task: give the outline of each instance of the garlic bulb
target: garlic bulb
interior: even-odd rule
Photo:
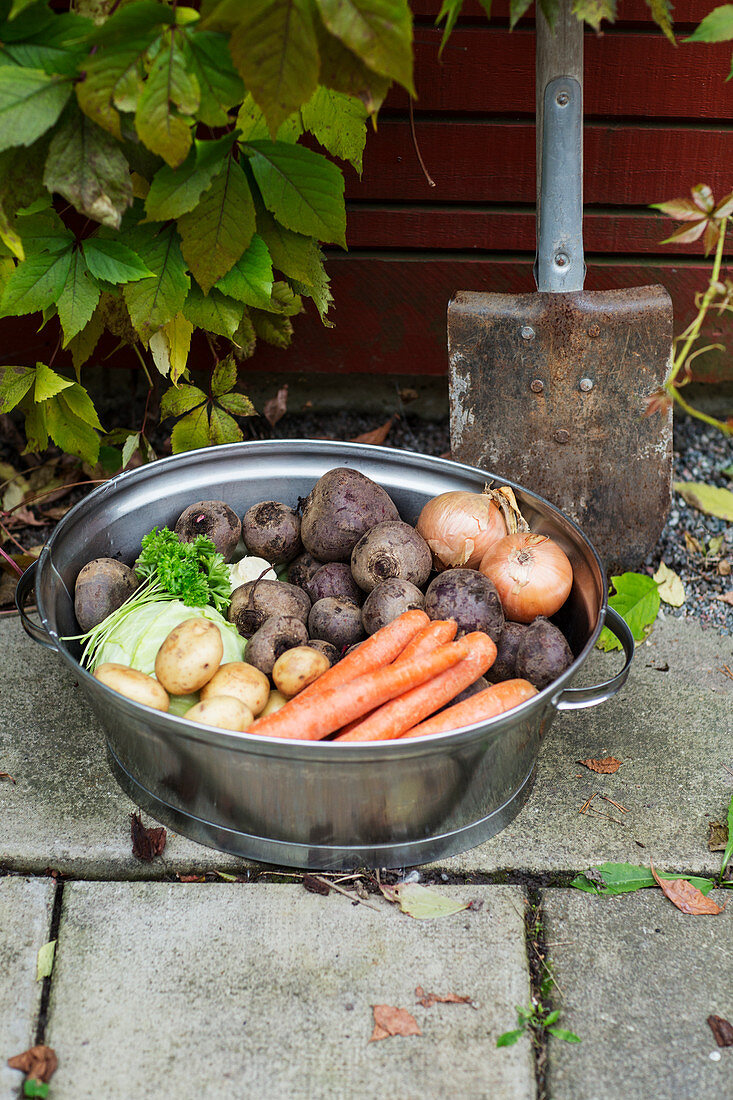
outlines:
[[[251,580],[264,579],[277,580],[277,574],[268,561],[262,558],[253,556],[245,556],[237,562],[227,566],[233,591],[238,587]]]

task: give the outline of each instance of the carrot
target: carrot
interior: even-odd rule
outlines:
[[[467,656],[456,665],[386,703],[334,739],[339,742],[385,740],[398,737],[453,698],[487,671],[496,657],[497,649],[492,640],[484,632],[472,632],[461,640],[469,647]],[[400,658],[392,667],[402,663]]]
[[[446,643],[454,639],[457,629],[456,620],[437,620],[431,621],[419,631],[396,658],[396,662],[402,662],[410,659],[414,656],[423,655],[433,650],[440,644]]]
[[[324,689],[339,685],[366,674],[391,663],[398,657],[405,647],[430,621],[426,613],[418,608],[406,612],[377,631],[339,661],[299,694],[298,698],[305,700]]]
[[[343,724],[361,716],[385,702],[436,676],[465,658],[470,650],[465,640],[440,646],[429,655],[415,658],[411,661],[399,666],[392,665],[374,670],[342,684],[327,688],[306,698],[303,691],[277,711],[257,720],[249,726],[247,732],[276,737],[310,740],[317,740],[341,728]]]
[[[402,739],[458,729],[490,718],[514,708],[537,693],[537,689],[525,679],[512,679],[494,685],[414,726],[403,735]]]

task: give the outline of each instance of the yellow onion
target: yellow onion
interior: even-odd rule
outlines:
[[[430,548],[437,571],[456,567],[477,568],[489,547],[508,533],[526,527],[511,489],[505,486],[495,490],[487,487],[482,493],[458,490],[446,492],[430,500],[423,508],[415,528]]]
[[[573,579],[572,565],[562,548],[547,536],[525,532],[505,536],[489,547],[479,565],[480,571],[495,584],[507,619],[522,623],[532,622],[537,616],[551,616],[563,605],[571,590]]]

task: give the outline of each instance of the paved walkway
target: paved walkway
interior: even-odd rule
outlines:
[[[718,917],[685,917],[656,888],[608,900],[571,889],[573,874],[607,860],[707,875],[718,872],[721,854],[707,851],[708,822],[724,818],[733,788],[733,678],[733,642],[689,623],[667,617],[639,649],[628,684],[619,696],[595,709],[558,716],[544,745],[530,802],[510,826],[490,842],[436,866],[420,867],[421,880],[446,896],[472,902],[471,908],[441,919],[416,921],[376,894],[358,906],[340,894],[309,894],[298,877],[206,849],[169,832],[164,856],[145,864],[132,857],[128,817],[134,807],[108,773],[101,730],[72,677],[54,655],[28,641],[15,618],[0,623],[0,769],[16,779],[0,783],[0,1100],[19,1097],[22,1077],[4,1061],[41,1040],[55,1049],[60,1063],[50,1087],[50,1100],[136,1100],[159,1095],[184,1100],[217,1097],[458,1099],[462,1098],[584,1100],[733,1098],[733,1048],[718,1049],[705,1019],[712,1013],[733,1021],[733,903]],[[516,1027],[516,1006],[528,1008],[542,978],[541,954],[552,966],[551,1007],[562,1012],[556,1025],[580,1035],[579,1045],[548,1036],[536,1050],[526,1035],[511,1047],[496,1048],[497,1036]],[[371,1042],[375,1003],[411,1011],[423,1034]],[[36,952],[50,937],[58,940],[53,975],[36,982]],[[576,761],[610,755],[625,761],[616,775],[594,775]],[[470,997],[474,1004],[416,1004],[415,988]],[[620,658],[596,653],[587,666],[586,683],[610,676]],[[599,814],[577,812],[594,791]],[[230,882],[215,873],[239,874],[244,881]],[[179,879],[209,874],[205,882]],[[625,806],[624,814],[601,794]]]

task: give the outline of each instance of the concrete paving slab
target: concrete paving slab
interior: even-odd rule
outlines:
[[[719,1098],[733,1096],[733,1048],[718,1049],[706,1020],[711,1013],[733,1021],[733,914],[727,910],[719,916],[695,917],[682,914],[656,889],[613,898],[602,898],[562,888],[543,891],[546,936],[562,996],[563,1012],[558,1025],[574,1031],[583,1041],[577,1045],[549,1038],[548,1094],[555,1100],[672,1100],[698,1100],[702,1097]]]
[[[67,883],[46,1035],[61,1061],[53,1082],[54,1100],[83,1100],[103,1094],[107,1100],[163,1094],[193,1100],[206,1096],[310,1098],[399,1096],[405,1100],[442,1100],[446,1096],[530,1100],[535,1094],[533,1061],[528,1039],[509,1049],[496,1049],[496,1036],[513,1025],[515,1004],[527,1002],[529,994],[524,944],[522,891],[513,887],[451,887],[441,894],[483,902],[481,909],[434,920],[414,920],[379,898],[376,912],[333,893],[326,898],[289,885],[122,883]],[[394,1037],[371,1043],[374,1003],[406,1008],[417,1020],[423,1036]],[[428,1009],[416,1004],[415,987],[470,996],[480,1007],[440,1003]]]
[[[36,981],[38,951],[48,940],[56,885],[50,880],[30,880],[18,877],[5,877],[0,880],[0,1030],[0,1100],[16,1100],[24,1075],[6,1065],[8,1059],[34,1046],[43,983]]]
[[[733,667],[733,640],[687,621],[669,617],[657,623],[648,642],[639,647],[628,683],[618,696],[593,709],[557,715],[540,755],[534,791],[518,818],[493,840],[440,865],[452,874],[489,873],[511,869],[536,872],[576,870],[604,860],[643,861],[646,851],[658,862],[681,869],[711,872],[718,868],[718,856],[707,850],[708,820],[723,817],[733,786],[733,724],[733,684],[723,666]],[[50,865],[72,875],[100,878],[161,878],[176,870],[231,870],[248,866],[247,861],[218,853],[170,832],[164,856],[147,865],[131,857],[128,816],[135,806],[120,790],[109,772],[101,729],[74,680],[59,658],[28,640],[17,618],[0,623],[0,677],[5,687],[0,732],[0,759],[18,784],[0,783],[0,811],[3,815],[0,866],[40,872]],[[594,653],[582,672],[584,683],[608,679],[620,665],[620,656]],[[617,775],[597,776],[577,764],[577,759],[613,755],[625,761]],[[625,815],[597,797],[593,806],[624,823],[593,813],[578,815],[579,806],[594,792],[611,797],[629,809]]]

